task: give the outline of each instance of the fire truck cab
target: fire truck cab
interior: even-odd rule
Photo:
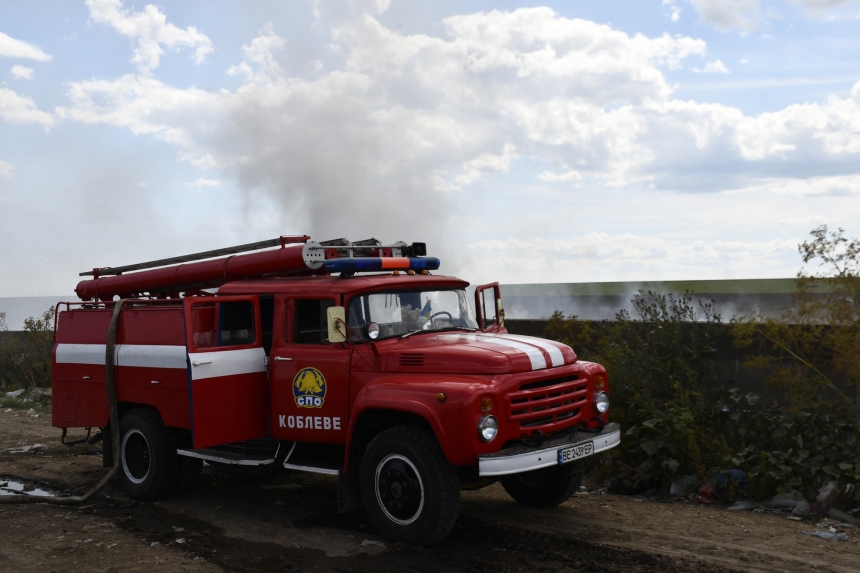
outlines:
[[[507,334],[498,283],[478,287],[471,298],[464,280],[431,274],[440,264],[420,243],[385,246],[374,239],[353,243],[342,239],[320,243],[283,237],[278,240],[127,267],[95,270],[76,290],[82,302],[58,304],[53,363],[53,426],[102,428],[106,466],[112,466],[105,365],[112,352],[121,439],[119,481],[127,495],[147,500],[191,489],[204,462],[329,474],[338,478],[339,506],[343,511],[364,507],[375,527],[387,538],[425,544],[440,540],[454,527],[462,489],[480,488],[499,480],[513,499],[528,506],[551,507],[569,498],[581,482],[581,459],[619,444],[620,426],[607,421],[609,378],[601,365],[580,361],[568,346],[543,339]],[[112,318],[116,337],[109,340]]]

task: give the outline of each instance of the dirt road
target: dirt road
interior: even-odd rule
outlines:
[[[860,529],[846,530],[852,541],[836,543],[801,534],[816,527],[814,521],[796,522],[774,514],[727,512],[724,507],[684,503],[661,504],[630,497],[594,494],[577,496],[555,510],[531,510],[514,504],[498,484],[475,492],[464,492],[460,515],[452,535],[429,549],[390,543],[377,535],[362,512],[337,514],[335,479],[297,472],[276,476],[253,476],[206,469],[194,492],[144,504],[128,498],[113,483],[85,507],[69,508],[45,505],[0,505],[0,571],[78,572],[163,571],[314,571],[394,572],[465,571],[500,573],[522,571],[688,572],[747,571],[860,571]],[[87,455],[90,445],[62,446],[47,417],[31,418],[21,411],[0,412],[0,480],[61,491],[80,488],[97,480],[102,471],[100,455]],[[23,453],[21,446],[44,444]]]

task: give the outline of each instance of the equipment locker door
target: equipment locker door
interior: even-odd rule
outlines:
[[[184,303],[188,359],[192,438],[194,449],[265,437],[268,433],[267,414],[267,362],[263,344],[258,296],[226,296],[220,297],[186,299]]]
[[[504,326],[504,311],[501,296],[499,283],[495,282],[477,287],[475,292],[476,312],[476,316],[479,328],[484,332],[501,333],[507,332]]]

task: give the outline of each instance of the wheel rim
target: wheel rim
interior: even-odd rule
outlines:
[[[391,454],[382,459],[376,468],[375,481],[375,490],[378,503],[381,509],[390,520],[400,525],[408,525],[414,522],[420,517],[424,503],[424,491],[423,482],[415,465],[407,458],[399,454]]]
[[[122,463],[124,472],[126,476],[132,483],[139,484],[145,481],[150,472],[151,456],[149,447],[145,437],[138,429],[132,429],[127,432],[123,438],[122,447]]]

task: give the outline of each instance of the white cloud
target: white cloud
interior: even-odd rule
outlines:
[[[29,80],[33,78],[34,74],[34,69],[18,65],[14,65],[10,70],[10,74],[13,78],[18,79],[24,79]]]
[[[808,9],[817,10],[823,10],[849,4],[855,3],[859,0],[786,0],[792,4],[801,5]]]
[[[36,124],[41,125],[47,129],[54,124],[54,120],[51,114],[39,110],[32,98],[20,95],[8,88],[0,87],[0,119],[10,123],[23,124]]]
[[[553,282],[582,282],[584,275],[591,280],[616,280],[620,276],[661,277],[666,280],[694,277],[713,277],[712,268],[730,268],[734,278],[760,276],[766,261],[796,256],[798,239],[762,241],[706,241],[683,237],[664,238],[630,233],[588,233],[568,240],[536,239],[521,240],[517,239],[483,241],[467,244],[469,250],[483,253],[479,265],[496,269],[494,273],[497,277],[500,269],[510,277],[553,276]]]
[[[285,41],[275,34],[271,23],[269,23],[260,31],[260,35],[249,44],[241,46],[245,61],[228,69],[228,75],[242,74],[248,81],[261,82],[277,77],[282,73],[282,69],[274,57],[274,51],[283,48]]]
[[[199,64],[204,61],[206,56],[214,51],[211,40],[193,26],[183,29],[167,22],[166,15],[153,5],[146,5],[142,12],[137,12],[132,9],[124,9],[121,0],[86,0],[85,4],[89,9],[91,19],[97,23],[107,24],[137,43],[131,62],[135,64],[141,72],[148,72],[158,67],[165,48],[177,50],[183,47],[195,48],[195,62]]]
[[[811,216],[799,217],[787,217],[779,219],[779,224],[785,226],[799,226],[808,229],[822,224],[826,224],[828,220],[826,217],[818,215],[809,215]]]
[[[729,71],[723,62],[719,59],[715,61],[707,63],[703,69],[696,68],[695,67],[693,71],[697,73],[717,73],[728,74]]]
[[[274,57],[285,43],[269,25],[243,47],[243,61],[231,68],[244,83],[234,91],[173,87],[142,72],[111,80],[90,80],[69,84],[69,105],[57,109],[57,117],[93,124],[112,125],[171,144],[182,162],[218,173],[219,180],[236,181],[248,202],[263,197],[281,223],[322,235],[345,236],[366,232],[366,221],[386,221],[387,233],[404,237],[417,232],[442,242],[453,203],[452,190],[472,191],[494,174],[506,173],[515,162],[565,166],[561,172],[545,171],[537,176],[544,181],[589,181],[597,188],[638,184],[664,190],[698,193],[747,190],[763,186],[819,195],[851,193],[860,160],[860,81],[849,98],[833,97],[764,114],[746,115],[736,107],[675,99],[663,70],[681,65],[689,55],[704,56],[706,43],[689,37],[629,35],[602,24],[561,17],[545,7],[471,14],[444,19],[444,36],[408,35],[387,28],[370,14],[344,15],[337,10],[316,26],[339,49],[338,60],[312,79],[287,76]],[[839,181],[815,181],[816,177],[835,172],[847,174]]]
[[[53,58],[37,47],[27,42],[15,39],[0,31],[0,57],[7,57],[25,59],[31,59],[39,61],[49,61]]]
[[[186,187],[194,188],[199,191],[207,187],[217,187],[221,185],[221,181],[217,180],[210,180],[199,178],[195,181],[186,183]]]
[[[10,178],[13,174],[15,170],[14,164],[1,160],[0,161],[0,177]]]
[[[760,0],[686,0],[697,12],[701,22],[712,25],[717,29],[724,32],[733,30],[737,30],[743,33],[747,33],[757,29],[761,26]]]
[[[576,180],[581,180],[582,178],[581,174],[574,170],[559,174],[548,170],[539,174],[538,178],[544,181],[551,182],[560,182]]]

